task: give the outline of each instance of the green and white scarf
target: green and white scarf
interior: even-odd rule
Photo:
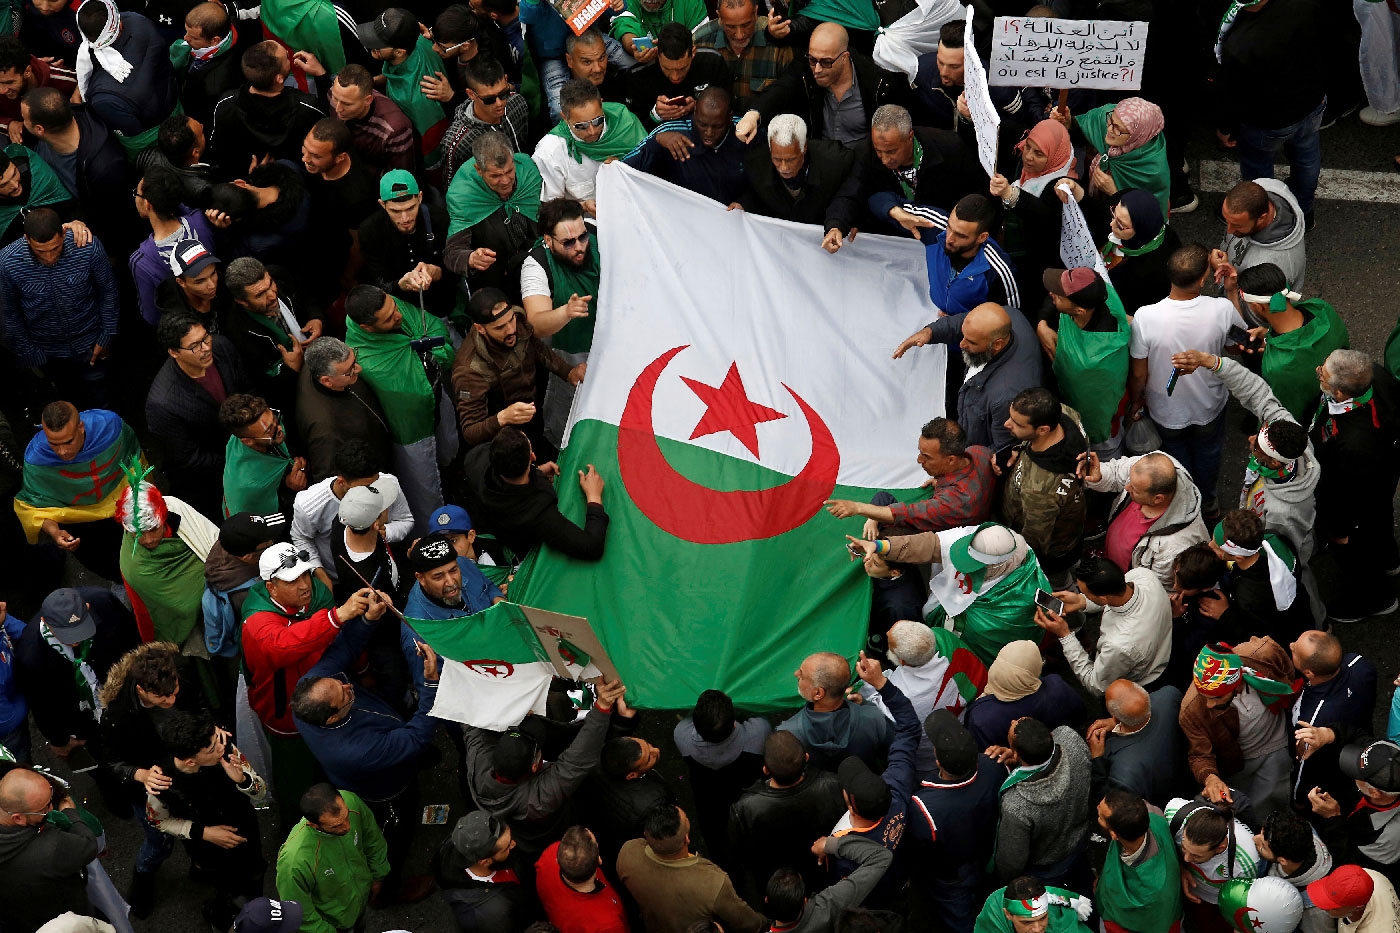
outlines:
[[[40,621],[40,634],[47,644],[67,660],[73,669],[74,678],[80,697],[79,709],[92,712],[95,720],[99,722],[105,709],[100,698],[100,685],[87,659],[92,647],[92,638],[88,639],[77,646],[77,651],[57,638],[45,621]]]

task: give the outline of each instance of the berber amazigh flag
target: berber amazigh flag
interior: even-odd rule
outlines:
[[[831,256],[820,248],[823,230],[737,211],[614,162],[598,174],[601,301],[587,375],[574,401],[556,487],[564,514],[581,525],[585,506],[575,478],[591,462],[606,480],[603,501],[611,520],[602,561],[578,561],[547,548],[537,550],[511,584],[511,597],[527,605],[587,618],[628,687],[628,701],[653,708],[690,708],[703,690],[717,687],[751,710],[795,705],[795,671],[808,652],[827,650],[855,658],[867,629],[872,584],[845,548],[844,534],[860,535],[861,519],[836,520],[821,507],[831,497],[867,500],[878,489],[908,500],[927,493],[916,457],[920,427],[944,412],[944,347],[928,347],[890,359],[899,343],[938,314],[929,299],[923,246],[914,239],[861,235]]]

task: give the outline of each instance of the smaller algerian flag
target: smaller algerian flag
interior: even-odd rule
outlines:
[[[1297,928],[1303,914],[1304,904],[1298,889],[1282,878],[1268,876],[1263,878],[1227,880],[1221,888],[1218,904],[1220,912],[1232,929],[1244,933],[1290,933]]]
[[[515,727],[531,712],[543,713],[550,684],[557,672],[526,614],[525,607],[503,601],[473,616],[439,620],[406,619],[407,623],[441,658],[441,677],[431,716],[500,732]],[[587,657],[562,640],[558,644],[570,672],[577,679],[599,676]]]

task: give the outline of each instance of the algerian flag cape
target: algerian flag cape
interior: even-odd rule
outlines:
[[[1346,325],[1330,304],[1320,299],[1306,299],[1293,302],[1294,307],[1310,312],[1313,318],[1296,330],[1282,334],[1269,334],[1261,360],[1261,374],[1278,400],[1300,424],[1306,425],[1315,410],[1319,394],[1316,370],[1333,350],[1349,347],[1349,334]]]
[[[409,118],[420,138],[420,148],[426,167],[434,168],[440,160],[440,141],[450,121],[447,112],[440,103],[425,96],[420,84],[422,77],[447,72],[447,68],[432,46],[432,40],[420,35],[405,61],[396,65],[384,64],[381,71],[385,79],[384,93],[399,106]]]
[[[645,140],[647,134],[639,119],[621,103],[603,102],[602,107],[606,120],[603,135],[595,142],[584,142],[576,139],[566,121],[562,120],[549,131],[550,135],[558,136],[565,141],[568,154],[577,162],[581,163],[584,155],[601,163],[612,157],[620,158],[628,154]]]
[[[261,515],[279,512],[278,492],[292,460],[285,443],[277,445],[268,452],[257,450],[245,444],[236,436],[231,436],[226,445],[223,478],[223,510],[225,518],[242,511]]]
[[[582,267],[574,267],[558,260],[553,251],[543,246],[543,239],[538,240],[534,246],[542,249],[551,286],[553,307],[559,307],[567,303],[573,295],[592,296],[588,304],[589,316],[570,320],[549,339],[550,345],[556,350],[571,354],[583,353],[591,349],[598,316],[597,311],[602,300],[600,284],[601,269],[600,248],[600,236],[593,235]]]
[[[1125,865],[1120,856],[1120,842],[1111,842],[1106,856],[1095,893],[1102,918],[1134,933],[1168,933],[1182,916],[1183,902],[1179,865],[1173,838],[1168,821],[1158,813],[1149,812],[1149,833],[1158,846],[1157,854],[1135,866]]]
[[[925,477],[910,454],[922,424],[943,412],[944,348],[936,345],[891,361],[892,348],[931,317],[922,245],[909,238],[862,236],[832,257],[820,252],[821,229],[724,209],[707,199],[614,161],[598,172],[599,227],[609,231],[600,284],[603,296],[586,378],[575,399],[560,465],[566,479],[592,463],[608,482],[603,500],[611,521],[601,562],[574,560],[547,548],[533,554],[511,585],[510,597],[526,605],[587,618],[629,687],[628,701],[660,708],[690,708],[701,691],[716,686],[745,707],[763,710],[796,706],[792,672],[816,644],[854,658],[865,640],[871,582],[844,547],[844,534],[860,535],[860,520],[835,520],[821,505],[833,496],[866,501],[881,488],[907,500],[916,496]],[[572,479],[559,480],[560,510],[581,525],[585,502]],[[792,275],[792,257],[801,257],[801,275]]]
[[[15,511],[29,543],[36,544],[44,521],[50,519],[60,523],[79,523],[113,518],[118,497],[128,483],[120,465],[134,456],[145,466],[145,460],[134,431],[115,412],[94,409],[80,413],[86,432],[85,445],[72,461],[64,461],[55,454],[41,430],[34,435],[25,450],[22,486],[14,500]]]
[[[165,641],[184,646],[199,619],[204,588],[205,561],[218,536],[218,528],[191,506],[176,497],[164,496],[167,509],[180,517],[176,534],[163,540],[153,550],[142,547],[130,531],[123,534],[119,564],[126,590],[130,595],[142,641]],[[197,647],[202,645],[202,630],[194,641]]]
[[[930,596],[924,607],[925,621],[934,628],[946,627],[960,635],[965,645],[985,664],[990,665],[1002,647],[1011,641],[1027,639],[1039,642],[1041,633],[1033,618],[1035,589],[1051,589],[1033,551],[1028,549],[1023,564],[1005,576],[990,581],[985,574],[975,574],[971,577],[955,569],[948,558],[953,543],[978,531],[978,526],[964,526],[937,532],[943,563],[935,564],[930,583]]]
[[[5,154],[12,160],[23,158],[27,160],[30,175],[27,195],[23,204],[12,202],[0,205],[0,231],[6,230],[21,211],[65,201],[75,197],[67,189],[58,176],[38,154],[20,144],[10,144],[4,147]]]
[[[1092,933],[1081,919],[1075,905],[1088,903],[1090,899],[1059,887],[1047,886],[1046,891],[1050,901],[1047,933]],[[989,895],[975,922],[974,933],[1014,933],[1014,925],[1004,910],[1005,890],[1004,886]]]
[[[1120,299],[1112,285],[1108,284],[1108,307],[1117,326],[1113,332],[1090,332],[1082,330],[1068,314],[1061,313],[1057,331],[1058,337],[1053,368],[1066,402],[1080,413],[1082,425],[1091,444],[1101,443],[1112,436],[1115,416],[1119,411],[1126,388],[1129,366],[1130,326]],[[1106,272],[1100,272],[1101,278],[1108,283]]]
[[[516,152],[513,156],[516,175],[516,186],[508,199],[503,199],[488,187],[477,171],[474,158],[467,161],[454,175],[446,195],[446,201],[449,218],[448,238],[477,224],[504,208],[508,219],[511,214],[519,212],[533,221],[538,219],[542,186],[542,178],[533,160],[527,155]]]
[[[355,350],[365,379],[371,386],[385,411],[390,414],[388,426],[395,444],[405,446],[433,436],[435,429],[434,413],[437,402],[420,358],[411,346],[411,341],[427,337],[447,337],[447,326],[441,319],[395,298],[402,317],[399,332],[384,334],[367,332],[352,320],[346,320],[346,343]],[[453,349],[449,340],[431,353],[446,378],[453,361]]]
[[[267,0],[260,6],[260,18],[266,32],[293,50],[311,51],[326,68],[328,75],[335,75],[345,66],[346,60],[335,9],[331,0]]]
[[[442,658],[439,687],[430,715],[477,727],[500,731],[517,726],[529,712],[544,713],[548,689],[556,671],[520,605],[502,602],[469,617],[440,620],[407,619],[407,625]],[[561,642],[561,650],[575,679],[599,676],[586,655]]]
[[[1165,132],[1159,132],[1151,140],[1134,150],[1118,155],[1108,156],[1105,138],[1108,114],[1116,105],[1111,103],[1080,114],[1075,117],[1085,137],[1093,147],[1104,154],[1100,167],[1105,167],[1119,191],[1138,187],[1153,194],[1158,199],[1164,219],[1169,215],[1168,191],[1170,178],[1165,145]]]

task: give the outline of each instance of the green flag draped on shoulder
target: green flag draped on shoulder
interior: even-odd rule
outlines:
[[[1147,933],[1170,933],[1182,916],[1183,898],[1176,849],[1168,821],[1158,813],[1148,812],[1149,832],[1158,852],[1143,861],[1130,866],[1121,861],[1119,843],[1111,844],[1100,875],[1095,893],[1102,918],[1122,929]]]
[[[385,94],[399,106],[409,118],[420,138],[420,147],[426,167],[434,168],[440,160],[440,143],[450,121],[447,113],[440,102],[426,98],[421,87],[421,78],[447,72],[447,68],[432,47],[432,40],[420,35],[414,47],[403,62],[396,65],[385,63],[381,69],[385,80]]]
[[[1112,285],[1107,283],[1107,304],[1116,326],[1113,331],[1093,332],[1082,330],[1067,313],[1060,314],[1053,369],[1066,402],[1080,413],[1084,430],[1091,444],[1099,444],[1112,436],[1115,418],[1119,411],[1126,389],[1129,367],[1130,326],[1120,299]]]
[[[260,18],[267,32],[294,50],[311,51],[326,68],[328,75],[335,75],[345,66],[346,61],[334,4],[329,0],[268,0],[260,6]]]
[[[1159,132],[1148,141],[1137,148],[1119,155],[1105,156],[1101,164],[1112,178],[1119,192],[1131,188],[1140,188],[1153,194],[1158,201],[1164,218],[1168,217],[1169,209],[1167,194],[1169,175],[1164,132]],[[1105,137],[1109,112],[1117,105],[1110,103],[1077,115],[1075,119],[1087,140],[1097,149],[1106,154],[1108,149]]]
[[[1091,933],[1076,909],[1083,905],[1084,918],[1089,914],[1090,899],[1062,888],[1047,886],[1043,896],[1045,912],[1041,913],[1039,897],[1033,907],[1031,902],[1008,900],[1005,896],[1005,888],[998,889],[988,896],[975,922],[974,933],[1013,933],[1016,929],[1007,911],[1018,917],[1030,918],[1031,914],[1049,917],[1046,933]]]
[[[161,540],[154,549],[140,546],[131,532],[124,532],[119,562],[123,579],[140,607],[134,607],[139,621],[149,620],[155,640],[184,645],[199,617],[204,588],[205,563],[178,535]]]
[[[279,491],[292,460],[285,443],[276,445],[268,452],[257,450],[245,444],[235,435],[227,442],[225,454],[223,511],[225,517],[244,511],[256,514],[269,514],[280,510],[278,499]]]
[[[1286,333],[1269,335],[1260,362],[1260,373],[1278,400],[1300,424],[1306,426],[1316,407],[1319,391],[1316,369],[1333,350],[1349,347],[1349,334],[1346,325],[1330,304],[1320,299],[1306,299],[1292,302],[1293,306],[1311,317],[1301,327]]]
[[[447,341],[447,326],[442,320],[394,297],[402,318],[399,330],[391,333],[378,333],[366,331],[352,320],[346,320],[346,343],[355,350],[365,378],[389,415],[388,426],[395,444],[408,445],[433,435],[435,427],[434,414],[436,403],[433,386],[429,383],[422,361],[412,345],[415,340],[440,337]],[[429,352],[444,376],[453,363],[453,349],[449,341]]]
[[[7,229],[22,209],[26,210],[69,200],[74,197],[63,184],[59,177],[37,153],[20,144],[15,143],[5,146],[4,152],[11,160],[26,159],[29,170],[29,182],[25,202],[0,205],[0,230]]]
[[[640,121],[621,103],[605,102],[602,106],[605,118],[604,132],[598,140],[586,143],[577,139],[563,119],[548,132],[565,140],[568,153],[575,161],[581,163],[584,155],[598,162],[603,162],[612,157],[620,158],[635,149],[646,137],[646,132]]]
[[[550,344],[554,349],[567,353],[580,353],[591,349],[597,318],[597,311],[602,301],[600,285],[601,266],[599,237],[594,236],[585,255],[584,266],[576,267],[562,261],[539,240],[536,245],[543,253],[552,289],[551,297],[555,308],[565,305],[573,295],[590,296],[588,317],[570,319],[564,327],[551,337]]]
[[[515,213],[522,214],[533,221],[537,220],[541,200],[542,178],[532,158],[522,153],[514,153],[513,160],[516,176],[515,188],[507,199],[503,199],[488,187],[476,169],[475,158],[468,160],[454,175],[446,195],[446,200],[450,223],[448,233],[450,237],[481,222],[503,208],[508,218]]]

